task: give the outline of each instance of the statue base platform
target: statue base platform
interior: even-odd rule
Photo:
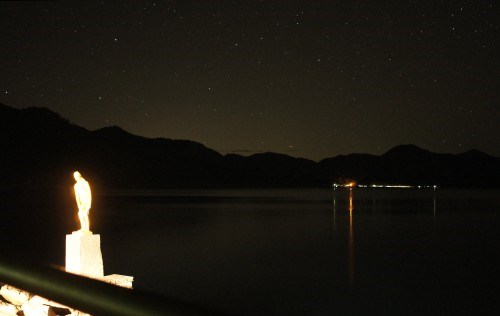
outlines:
[[[131,276],[128,276],[116,274],[111,274],[113,275],[108,275],[98,279],[101,280],[107,283],[131,289],[133,288],[132,283],[133,285],[133,279],[135,279]]]
[[[89,231],[87,232],[77,231],[70,234],[66,235],[66,271],[72,273],[95,278],[101,278],[104,276],[103,267],[103,262],[100,244],[100,235],[96,234],[96,236]]]

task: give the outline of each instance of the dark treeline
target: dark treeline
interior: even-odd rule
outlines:
[[[223,155],[196,142],[161,138],[151,139],[130,134],[118,127],[108,127],[93,131],[74,125],[47,108],[28,108],[20,110],[0,104],[0,186],[4,188],[15,187],[38,187],[69,186],[74,182],[71,175],[74,170],[79,170],[96,185],[111,188],[251,188],[282,187],[327,187],[339,179],[354,179],[360,183],[423,184],[436,184],[440,186],[463,187],[500,187],[500,159],[476,150],[472,150],[459,154],[436,154],[409,144],[398,146],[379,156],[364,154],[354,154],[329,158],[319,162],[273,153],[260,153],[247,157],[234,154]]]

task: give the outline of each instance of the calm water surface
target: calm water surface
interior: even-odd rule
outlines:
[[[499,310],[496,292],[499,284],[500,208],[499,191],[380,189],[335,190],[265,190],[116,192],[102,197],[102,209],[95,212],[96,229],[102,236],[106,272],[135,275],[137,288],[217,307],[226,311],[244,315],[312,315],[384,313],[395,314],[444,314],[467,311],[476,314],[488,314]]]
[[[365,189],[357,188],[352,191],[345,189],[335,190],[121,191],[97,195],[91,212],[92,230],[101,235],[105,274],[116,273],[135,276],[135,288],[211,306],[239,315],[361,315],[369,314],[422,315],[466,313],[475,314],[497,314],[500,310],[498,296],[500,273],[500,190]],[[1,242],[5,250],[28,252],[33,257],[64,265],[64,235],[73,229],[64,214],[71,213],[77,222],[72,199],[56,205],[52,202],[40,203],[34,198],[7,199],[0,195],[3,217]],[[19,207],[20,201],[32,201],[28,208],[38,211],[33,215],[10,211]],[[30,223],[30,238],[19,238],[26,223]]]

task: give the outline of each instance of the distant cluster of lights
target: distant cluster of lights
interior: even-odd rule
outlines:
[[[398,185],[376,184],[367,185],[363,184],[357,184],[354,182],[350,182],[343,184],[335,183],[331,186],[335,189],[338,188],[352,188],[358,186],[356,187],[365,188],[416,188],[420,189],[425,188],[431,188],[435,190],[437,189],[437,185],[419,185],[415,186],[407,185]]]

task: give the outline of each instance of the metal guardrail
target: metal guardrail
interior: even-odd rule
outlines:
[[[13,261],[2,258],[0,262],[0,281],[26,291],[93,315],[121,315],[125,316],[132,315],[221,315],[221,313],[193,304],[174,299],[120,287],[52,268],[17,260]]]

